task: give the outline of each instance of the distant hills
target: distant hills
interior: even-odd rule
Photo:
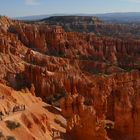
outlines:
[[[30,21],[39,20],[51,17],[56,16],[70,16],[67,14],[51,14],[47,15],[35,15],[31,16],[19,17],[15,17],[14,19],[22,20],[26,20]]]
[[[94,33],[96,32],[95,29],[97,26],[97,25],[101,25],[104,24],[99,18],[91,16],[52,16],[52,17],[41,19],[43,20],[34,21],[35,23],[39,23],[39,24],[43,23],[51,26],[58,25],[62,27],[63,27],[64,30],[70,32],[94,32]]]
[[[137,23],[135,22],[140,23],[140,12],[129,12],[127,13],[114,13],[98,14],[72,14],[74,15],[70,14],[58,14],[42,15],[38,15],[23,17],[17,17],[14,19],[25,20],[30,20],[28,21],[39,20],[44,19],[55,16],[95,16],[99,18],[105,22],[116,23],[134,23],[132,22]]]
[[[100,18],[102,20],[107,22],[118,23],[129,23],[136,22],[134,23],[139,22],[140,22],[140,12],[130,12],[126,13],[114,13],[100,14],[95,15]]]

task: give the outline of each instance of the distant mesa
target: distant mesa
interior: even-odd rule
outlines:
[[[14,19],[25,20],[31,21],[35,20],[39,20],[52,17],[59,16],[75,16],[94,17],[94,16],[100,18],[102,21],[110,23],[137,23],[135,22],[139,23],[140,21],[140,12],[125,12],[127,13],[123,12],[125,13],[121,12],[123,13],[111,13],[95,14],[56,14],[42,15],[38,15],[23,17],[17,17]]]

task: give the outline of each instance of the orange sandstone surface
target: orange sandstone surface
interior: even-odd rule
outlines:
[[[37,97],[35,97],[31,91],[27,89],[22,89],[22,91],[16,91],[9,87],[5,86],[2,84],[0,84],[0,112],[1,116],[0,125],[0,139],[2,139],[6,140],[11,137],[16,139],[23,140],[27,139],[28,140],[51,140],[53,137],[53,131],[55,130],[58,134],[59,135],[55,134],[56,139],[59,139],[60,135],[63,139],[64,136],[65,130],[65,121],[63,117],[61,115],[60,110],[56,108],[42,102],[41,98]],[[61,121],[63,125],[61,125],[57,122]]]

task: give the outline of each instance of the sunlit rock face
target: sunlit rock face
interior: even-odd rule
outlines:
[[[107,134],[104,128],[105,123],[97,119],[96,112],[92,106],[85,106],[84,103],[84,97],[83,97],[80,95],[72,95],[74,96],[69,96],[65,98],[62,99],[60,105],[61,103],[62,113],[65,118],[66,118],[67,122],[67,126],[66,131],[67,129],[67,135],[69,135],[71,139],[75,140],[78,139],[85,140],[83,139],[93,140],[91,139],[109,140],[109,137],[108,139]]]
[[[139,90],[140,78],[139,71],[140,67],[139,63],[140,59],[140,41],[137,39],[129,39],[115,38],[104,36],[97,37],[96,35],[76,32],[66,32],[59,26],[50,26],[40,23],[35,23],[29,24],[11,20],[5,17],[0,17],[0,82],[11,87],[16,90],[22,90],[22,92],[27,92],[31,89],[30,94],[33,96],[38,95],[45,101],[50,97],[57,99],[57,100],[64,96],[61,103],[62,113],[67,122],[66,132],[68,136],[74,139],[97,139],[104,140],[109,139],[117,140],[118,137],[120,140],[131,139],[139,140],[140,135],[139,118]],[[29,121],[25,113],[21,117],[24,122],[28,126]],[[108,130],[107,126],[108,121],[115,125]],[[39,127],[41,127],[44,132],[49,131],[40,124]],[[30,114],[34,118],[36,121],[36,117]]]
[[[83,113],[87,118],[88,116],[88,112],[84,104],[84,98],[80,96],[76,95],[69,96],[61,100],[61,103],[62,113],[67,120],[67,127],[67,131],[73,138],[73,134],[76,138],[78,134],[77,128],[81,127],[79,134],[79,137],[84,138],[84,131],[85,133],[86,133],[88,129],[88,128],[92,131],[92,130],[88,124],[95,124],[92,126],[96,127],[97,120],[102,122],[106,120],[110,120],[110,121],[114,122],[114,126],[113,131],[111,135],[111,138],[116,139],[114,138],[120,137],[120,139],[135,139],[139,140],[139,121],[138,117],[139,113],[139,98],[140,100],[139,93],[139,84],[140,80],[139,73],[138,71],[134,71],[130,73],[118,74],[116,74],[110,77],[108,80],[103,78],[99,80],[98,78],[98,81],[102,82],[97,86],[101,87],[101,89],[95,88],[94,87],[93,94],[89,96],[92,100],[93,99],[91,106],[94,108],[90,109],[93,115],[89,115],[92,119],[96,118],[94,123],[88,118],[87,124],[86,122],[87,128],[83,130],[85,126],[84,125],[81,120],[83,116],[81,114]],[[91,138],[93,138],[94,133],[93,132],[90,133],[92,134]],[[104,128],[104,133],[101,134],[105,136],[105,130]],[[104,83],[103,85],[105,79],[106,81],[106,86]],[[86,134],[85,134],[88,138],[88,135],[90,136],[90,134]],[[95,134],[99,136],[97,132]],[[86,110],[86,113],[83,111]]]
[[[134,62],[139,60],[138,54],[139,55],[140,48],[139,46],[140,42],[139,40],[131,39],[114,39],[110,37],[98,37],[94,35],[90,34],[86,34],[71,32],[64,32],[64,30],[59,26],[50,27],[46,25],[40,25],[32,24],[34,25],[19,23],[12,25],[11,27],[11,31],[15,32],[18,36],[22,43],[29,47],[29,48],[34,49],[43,53],[56,56],[70,58],[76,58],[82,60],[89,60],[100,61],[105,62],[103,61],[108,61],[112,64],[117,64],[122,67],[133,67]]]
[[[25,139],[34,140],[38,139],[47,140],[53,140],[52,131],[54,129],[60,133],[64,133],[65,129],[54,121],[55,120],[62,122],[62,124],[66,122],[65,121],[62,116],[60,118],[60,113],[57,115],[54,114],[49,110],[46,108],[56,109],[49,105],[42,102],[41,98],[33,96],[34,92],[32,87],[30,92],[30,89],[22,89],[22,91],[16,91],[11,88],[4,85],[0,83],[0,135],[0,139],[6,140],[8,138],[24,140]],[[56,108],[57,113],[59,112]]]

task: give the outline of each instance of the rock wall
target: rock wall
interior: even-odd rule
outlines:
[[[61,27],[57,26],[55,26],[51,28],[46,25],[35,25],[23,24],[17,23],[19,24],[16,24],[11,27],[11,31],[12,31],[18,34],[19,38],[22,42],[24,44],[30,48],[34,49],[46,54],[51,55],[69,58],[73,58],[85,60],[99,61],[107,63],[118,66],[122,68],[128,69],[131,68],[137,68],[139,60],[140,45],[140,41],[135,39],[114,39],[110,37],[96,37],[95,35],[78,33],[70,32],[67,33],[63,31]]]
[[[71,96],[71,95],[67,97],[62,99],[60,102],[63,116],[67,119],[67,133],[71,138],[71,139],[75,140],[79,139],[84,140],[86,139],[91,140],[93,139],[98,140],[109,140],[109,138],[107,136],[107,134],[104,128],[104,123],[97,119],[96,115],[96,111],[94,110],[92,106],[88,106],[88,107],[84,105],[84,97],[83,97],[79,95],[75,95]]]
[[[92,100],[92,108],[91,110],[87,107],[85,107],[84,103],[84,98],[79,95],[71,95],[67,97],[62,99],[61,102],[62,113],[67,120],[67,132],[73,137],[77,137],[81,139],[83,138],[84,140],[84,133],[86,136],[93,134],[91,137],[92,139],[94,134],[95,133],[91,132],[93,128],[89,127],[92,123],[92,127],[93,127],[97,126],[94,124],[98,120],[102,122],[102,121],[109,120],[113,122],[114,122],[114,127],[110,133],[110,138],[115,139],[117,139],[117,137],[121,140],[127,139],[132,140],[132,139],[139,140],[140,135],[139,128],[139,89],[140,77],[139,72],[135,71],[129,73],[117,74],[112,76],[107,79],[106,77],[102,77],[101,79],[96,79],[97,85],[93,87],[92,94],[90,94],[85,96],[84,94],[86,100],[86,97],[90,97]],[[86,116],[88,121],[84,120],[85,121],[79,121],[85,118],[81,118],[85,115]],[[92,109],[92,115],[90,114],[88,119],[88,115],[89,109],[91,112]],[[86,123],[86,128],[83,127],[84,123]],[[93,118],[96,118],[93,123]],[[105,128],[105,124],[104,122],[104,127],[102,128]],[[89,131],[89,134],[85,134],[86,132],[88,133]],[[99,135],[98,134],[97,131],[95,134]],[[101,133],[104,135],[105,137],[105,133]],[[92,118],[90,121],[90,117]],[[93,139],[97,139],[96,137]],[[94,107],[94,112],[93,110]],[[86,110],[85,112],[83,111]],[[117,134],[118,136],[115,135]],[[101,139],[103,138],[98,138]],[[90,136],[89,137],[90,140]]]

